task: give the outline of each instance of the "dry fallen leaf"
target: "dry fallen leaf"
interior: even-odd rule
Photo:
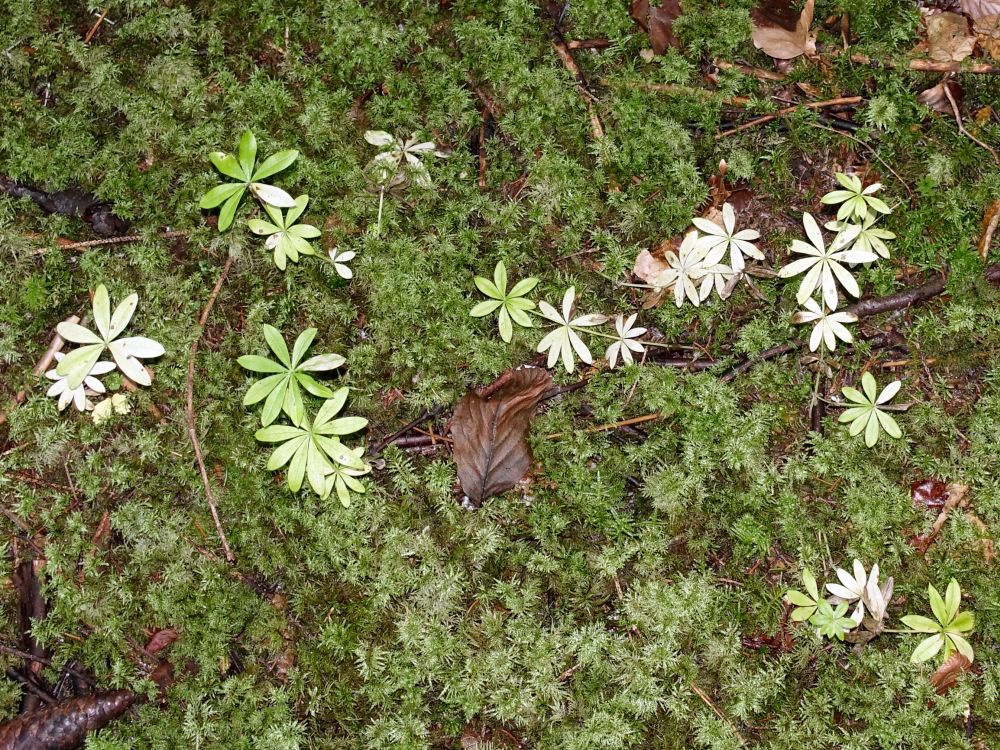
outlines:
[[[968,19],[964,16],[954,13],[944,12],[924,17],[926,22],[928,51],[931,59],[940,62],[958,62],[971,55],[975,47],[977,36],[970,31]]]
[[[146,654],[155,655],[176,642],[179,637],[178,631],[171,628],[156,630],[151,636],[145,648]]]
[[[632,272],[646,284],[652,284],[660,273],[669,268],[668,264],[662,259],[653,255],[648,249],[642,249],[637,257]]]
[[[962,12],[966,14],[975,21],[991,15],[1000,14],[1000,0],[959,0],[959,6]]]
[[[958,678],[961,674],[970,670],[972,664],[967,657],[956,651],[934,672],[930,679],[932,685],[936,690],[937,694],[943,695],[957,683]]]
[[[815,0],[807,0],[800,14],[794,11],[791,0],[764,0],[751,13],[753,24],[752,39],[754,46],[774,58],[785,60],[792,59],[805,54],[815,53],[815,37],[809,33],[813,18]]]
[[[530,469],[532,458],[526,436],[537,405],[552,383],[551,375],[545,370],[534,368],[523,368],[506,372],[493,384],[478,392],[472,392],[463,397],[456,408],[451,423],[451,434],[454,441],[454,455],[462,488],[471,501],[478,506],[484,500],[513,487]]]
[[[994,59],[1000,60],[1000,12],[995,14],[977,19],[974,23],[973,28],[977,36],[978,40],[980,46],[986,54]]]
[[[920,93],[917,98],[921,103],[942,114],[953,115],[954,111],[945,91],[946,85],[957,105],[961,105],[964,92],[961,86],[956,81],[943,81]]]
[[[680,15],[682,11],[680,0],[660,0],[659,5],[651,6],[649,0],[632,0],[631,9],[631,15],[641,28],[648,34],[653,52],[658,55],[662,55],[670,47],[676,48],[680,46],[679,41],[673,31],[673,23]]]
[[[947,486],[944,482],[934,479],[925,479],[916,481],[911,484],[911,499],[915,507],[935,508],[939,508],[943,506],[949,497]]]

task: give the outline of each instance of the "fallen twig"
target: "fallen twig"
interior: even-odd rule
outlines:
[[[592,433],[618,429],[659,419],[663,416],[660,412],[654,412],[646,415],[585,428],[581,432]],[[556,439],[570,433],[562,432],[548,434],[547,439]]]
[[[110,10],[110,6],[103,9],[96,21],[88,31],[83,40],[83,44],[89,44],[92,39],[99,29],[105,20]]]
[[[692,689],[707,706],[712,709],[719,719],[723,721],[729,725],[742,745],[745,744],[745,740],[734,723],[718,708],[710,698],[697,684],[692,681],[690,685]]]
[[[958,105],[951,91],[951,87],[946,85],[941,87],[953,111],[959,133],[966,136],[975,143],[989,152],[992,156],[995,162],[1000,163],[996,150],[974,136],[965,128]]]
[[[57,243],[58,248],[64,250],[84,250],[95,247],[138,242],[148,238],[144,235],[132,234],[77,242]],[[164,239],[178,238],[187,236],[187,232],[179,230],[168,230],[161,233],[156,237]],[[45,254],[50,248],[38,248],[34,251],[35,255]]]
[[[189,437],[193,446],[210,511],[225,554],[226,560],[231,563],[235,561],[220,520],[213,492],[212,492],[196,427],[193,396],[194,392],[195,360],[198,348],[206,322],[234,260],[234,256],[229,255],[207,302],[198,320],[198,334],[192,344],[188,366],[187,383],[187,397],[186,408]]]
[[[369,457],[375,457],[390,444],[395,443],[407,433],[427,420],[432,419],[444,412],[448,405],[440,405],[430,410],[426,410],[413,420],[394,432],[372,444],[369,450]]]
[[[755,118],[732,129],[720,132],[715,135],[716,141],[731,135],[751,129],[760,125],[791,114],[802,108],[813,109],[821,109],[828,107],[849,104],[857,104],[864,101],[863,97],[859,96],[841,97],[825,101],[800,103],[780,109],[773,113],[766,114]]]
[[[601,140],[606,136],[601,120],[594,107],[595,98],[589,90],[586,79],[573,57],[572,53],[563,39],[557,28],[553,35],[552,43],[558,55],[564,66],[577,82],[577,89],[584,103],[590,118],[592,134],[596,140]]]
[[[982,63],[966,64],[951,62],[939,62],[928,60],[917,59],[908,61],[904,66],[914,71],[924,72],[951,73],[1000,74],[1000,66]],[[867,55],[855,53],[850,55],[850,60],[856,63],[878,67],[893,68],[902,67],[891,60],[875,60]],[[839,56],[841,50],[831,50],[831,56]]]
[[[785,80],[785,75],[781,73],[743,64],[737,64],[719,60],[713,60],[713,65],[718,68],[724,70],[737,70],[743,73],[757,78],[762,80],[775,81],[781,81]]]
[[[32,661],[53,668],[57,668],[53,661],[44,657],[35,655],[0,643],[0,652],[14,657]],[[90,685],[95,685],[95,682],[85,674],[65,664],[61,669]]]

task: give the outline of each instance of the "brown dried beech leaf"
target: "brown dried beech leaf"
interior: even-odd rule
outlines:
[[[957,651],[947,658],[929,679],[939,695],[943,695],[957,683],[958,678],[961,674],[970,670],[972,664],[967,657]]]
[[[928,52],[932,60],[940,62],[959,62],[973,53],[977,39],[976,35],[970,31],[968,19],[964,16],[954,13],[945,12],[924,17],[927,33]]]
[[[634,262],[633,273],[646,284],[653,284],[655,280],[661,272],[669,268],[668,264],[662,259],[655,256],[647,249],[642,249]]]
[[[454,443],[454,454],[463,491],[477,507],[484,500],[511,488],[526,474],[531,465],[532,457],[526,438],[529,426],[541,397],[552,386],[552,377],[545,369],[523,368],[506,372],[492,385],[478,392],[472,392],[463,397],[456,408],[451,423],[451,433]]]
[[[809,33],[813,18],[815,0],[807,0],[800,13],[796,13],[792,6],[791,0],[763,0],[751,13],[753,25],[752,39],[754,46],[774,58],[785,60],[792,59],[805,54],[815,53],[815,37]]]
[[[673,31],[673,22],[680,16],[682,11],[680,0],[660,0],[659,5],[651,6],[650,0],[632,0],[631,9],[631,15],[640,27],[648,34],[653,52],[658,55],[662,55],[670,47],[676,48],[680,46],[679,41]]]
[[[962,12],[967,15],[975,21],[993,15],[1000,14],[1000,0],[959,0],[959,6]]]

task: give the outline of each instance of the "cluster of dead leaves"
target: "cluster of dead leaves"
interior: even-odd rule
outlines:
[[[925,51],[932,60],[945,63],[959,62],[973,55],[978,45],[983,54],[994,59],[1000,59],[1000,0],[959,0],[958,6],[962,13],[951,12],[929,13],[925,16],[926,41],[917,46],[919,51]]]

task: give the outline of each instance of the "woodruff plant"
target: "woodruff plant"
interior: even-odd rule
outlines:
[[[868,636],[852,638],[854,642],[863,643],[883,632],[902,634],[929,634],[916,646],[910,660],[915,663],[926,661],[941,653],[944,661],[956,650],[972,662],[975,652],[965,636],[974,629],[975,618],[972,612],[960,611],[962,589],[954,578],[950,582],[943,598],[932,584],[928,590],[933,619],[919,615],[907,615],[900,618],[909,629],[893,630],[882,627],[894,589],[892,577],[880,584],[878,563],[868,573],[859,560],[854,560],[852,573],[839,568],[835,570],[840,583],[827,583],[825,587],[830,594],[828,598],[821,598],[816,578],[808,568],[803,568],[802,577],[805,592],[792,589],[786,591],[784,598],[792,606],[791,619],[795,622],[808,622],[816,628],[818,635],[843,641],[854,631],[864,626]],[[852,615],[846,616],[851,603],[856,605]]]
[[[314,328],[306,329],[297,338],[290,353],[280,332],[275,327],[264,324],[264,338],[278,361],[255,355],[242,355],[238,361],[243,368],[266,375],[249,388],[244,398],[245,406],[265,401],[261,417],[262,427],[254,434],[258,441],[279,444],[268,460],[267,469],[275,471],[287,466],[286,483],[290,490],[298,493],[306,478],[313,491],[324,500],[335,491],[342,505],[349,506],[352,492],[364,493],[364,486],[357,478],[370,472],[371,468],[362,458],[363,446],[352,449],[342,443],[340,438],[363,429],[367,424],[367,419],[352,416],[338,417],[346,401],[350,389],[343,387],[334,391],[316,380],[311,373],[334,370],[345,363],[345,358],[336,354],[317,355],[308,359],[303,359],[318,331]],[[309,417],[302,390],[325,400],[314,417]],[[293,424],[274,424],[283,411]]]

